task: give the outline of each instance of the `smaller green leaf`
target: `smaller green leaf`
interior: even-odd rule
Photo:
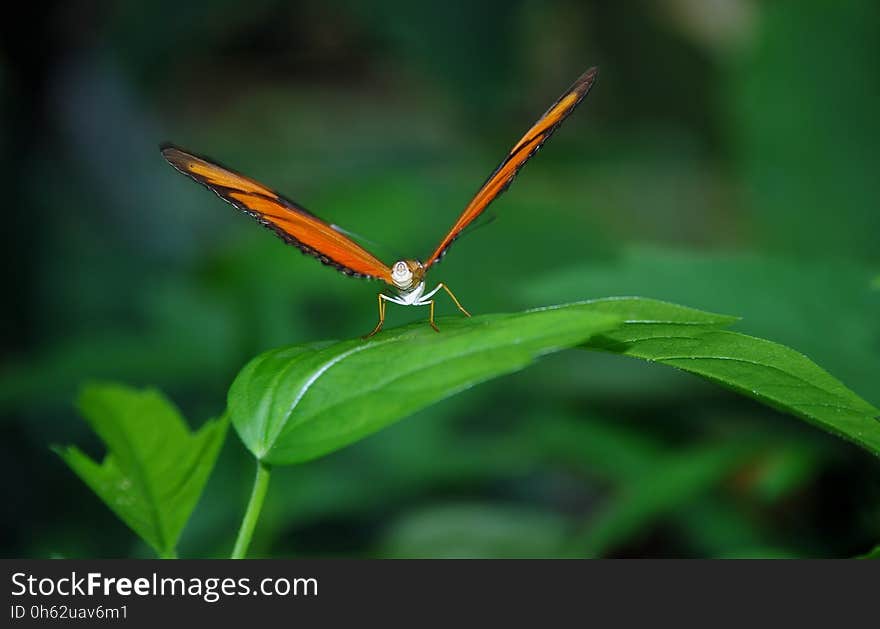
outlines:
[[[272,350],[257,357],[242,369],[228,392],[228,408],[233,423],[244,443],[257,458],[273,464],[289,464],[314,458],[344,446],[426,406],[480,382],[524,368],[541,355],[581,344],[595,334],[617,328],[621,319],[616,315],[593,311],[588,306],[577,304],[513,314],[487,315],[466,319],[454,318],[441,321],[439,335],[422,323],[384,332],[373,339],[310,344]]]
[[[865,554],[858,557],[860,559],[880,559],[880,545],[876,545],[873,549],[869,551]]]
[[[141,391],[118,385],[102,384],[85,387],[78,400],[78,408],[92,428],[107,446],[108,453],[100,464],[74,446],[53,448],[71,468],[118,516],[162,557],[173,557],[180,534],[200,496],[223,442],[228,424],[226,417],[206,422],[197,432],[191,432],[176,408],[160,392],[153,390]]]

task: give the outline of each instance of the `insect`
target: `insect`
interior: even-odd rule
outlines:
[[[383,328],[387,302],[410,306],[429,306],[429,326],[439,332],[434,319],[434,296],[441,290],[445,291],[465,317],[470,315],[445,283],[440,282],[433,289],[426,291],[425,275],[445,254],[464,229],[483,213],[488,206],[510,186],[519,170],[539,149],[590,91],[599,70],[595,67],[586,71],[540,118],[510,150],[499,166],[494,170],[426,261],[415,259],[400,259],[389,267],[354,241],[339,228],[322,220],[299,205],[258,182],[224,167],[213,161],[166,143],[160,148],[164,158],[178,171],[210,189],[221,198],[275,232],[281,239],[346,275],[384,281],[396,294],[381,292],[377,295],[379,320],[375,327],[365,338],[373,336]]]

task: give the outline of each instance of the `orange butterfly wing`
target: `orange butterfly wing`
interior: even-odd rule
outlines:
[[[510,151],[504,160],[489,177],[462,213],[450,230],[424,265],[426,269],[440,260],[461,232],[487,208],[489,204],[504,192],[511,184],[517,173],[538,150],[589,92],[598,73],[598,67],[593,67],[586,71],[543,115]]]
[[[349,276],[380,279],[391,284],[391,272],[389,267],[332,226],[310,213],[306,210],[259,183],[209,160],[190,153],[172,145],[164,145],[161,149],[164,158],[178,171],[210,189],[223,199],[272,230],[286,242],[299,248],[303,252]]]

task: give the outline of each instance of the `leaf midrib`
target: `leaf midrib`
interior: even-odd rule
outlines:
[[[742,358],[715,356],[686,356],[665,356],[657,358],[644,358],[650,361],[665,362],[677,360],[729,361],[751,365],[774,371],[796,380],[811,388],[836,399],[841,400],[844,405],[847,401],[838,393],[825,388],[794,373],[772,365]],[[872,409],[862,409],[852,406],[832,406],[832,408],[846,409],[862,413],[874,410]],[[791,387],[795,385],[779,383],[772,386],[779,387]],[[806,402],[802,405],[817,405],[815,404]],[[732,382],[729,380],[719,379],[723,382]],[[768,396],[764,396],[769,399],[773,399]]]
[[[164,554],[174,549],[169,547],[163,519],[161,515],[148,473],[149,467],[141,460],[140,453],[131,439],[128,431],[122,430],[121,435],[130,454],[129,458],[132,462],[132,473],[137,476],[138,483],[142,488],[153,523],[159,537],[158,542]],[[120,457],[114,457],[118,462]]]

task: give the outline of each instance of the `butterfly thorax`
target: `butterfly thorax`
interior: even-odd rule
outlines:
[[[425,294],[426,286],[425,282],[421,282],[412,289],[404,291],[399,289],[396,303],[403,305],[422,305],[421,303]]]
[[[415,290],[422,284],[426,269],[420,261],[416,260],[400,260],[395,262],[391,269],[391,279],[394,285],[402,296]]]

